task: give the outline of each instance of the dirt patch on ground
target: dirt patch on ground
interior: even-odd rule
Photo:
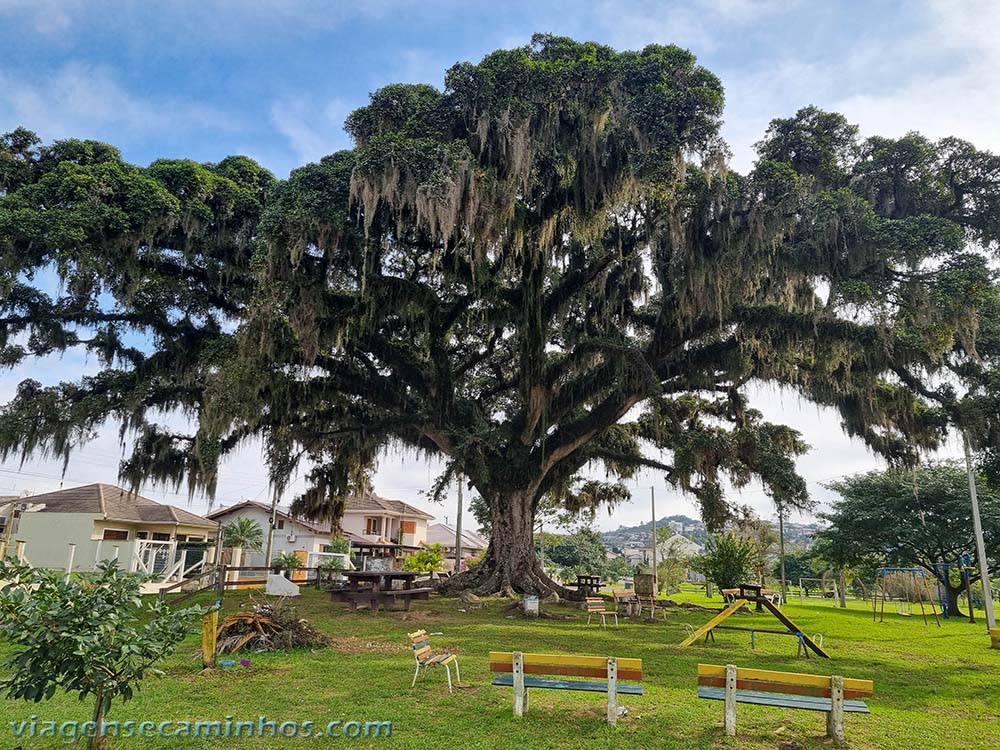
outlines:
[[[340,636],[335,639],[332,648],[338,652],[354,654],[361,653],[384,654],[390,654],[403,653],[411,649],[405,644],[389,641],[365,639],[353,636]]]
[[[430,611],[422,611],[415,610],[407,612],[394,613],[396,619],[404,622],[415,623],[433,622],[442,619],[440,614]]]

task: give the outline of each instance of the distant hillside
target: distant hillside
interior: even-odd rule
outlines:
[[[622,547],[628,545],[644,545],[649,543],[652,526],[652,521],[630,527],[621,526],[616,530],[602,533],[601,538],[605,545],[611,547]],[[672,527],[675,531],[700,544],[704,543],[706,532],[704,525],[700,520],[690,518],[684,515],[671,515],[657,520],[657,528]]]
[[[601,539],[608,548],[621,548],[627,546],[644,546],[649,544],[652,521],[630,527],[620,526],[617,530],[601,533]],[[657,520],[657,528],[670,526],[678,533],[700,544],[704,544],[707,534],[704,524],[700,520],[681,515],[671,515]],[[785,522],[785,535],[786,545],[790,547],[811,547],[813,534],[821,527],[816,524],[805,524]]]

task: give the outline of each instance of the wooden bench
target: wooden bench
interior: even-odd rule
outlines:
[[[331,601],[348,602],[356,609],[360,609],[366,606],[370,607],[373,613],[378,611],[380,605],[396,604],[402,601],[404,610],[410,610],[412,601],[416,599],[427,600],[435,589],[427,587],[428,588],[394,589],[374,591],[370,589],[363,589],[356,592],[345,588],[330,590]]]
[[[871,713],[861,698],[873,696],[873,684],[871,680],[846,679],[840,676],[827,676],[741,668],[731,665],[725,666],[698,664],[698,698],[725,701],[725,733],[730,736],[736,736],[736,703],[742,703],[826,712],[827,716],[827,734],[837,745],[844,742],[844,713]]]
[[[617,696],[621,694],[643,695],[642,685],[636,684],[620,684],[620,680],[642,681],[642,659],[572,655],[539,654],[516,652],[489,652],[490,671],[498,673],[492,680],[493,685],[513,687],[513,710],[515,716],[522,716],[528,705],[528,689],[532,688],[607,693],[607,721],[612,726],[616,724],[618,716]],[[576,679],[570,680],[565,677],[584,678],[598,678],[586,680]],[[535,677],[526,675],[549,675],[549,677]]]
[[[587,624],[589,625],[594,616],[599,616],[602,627],[607,628],[606,617],[614,617],[616,627],[619,626],[617,612],[612,610],[608,610],[606,602],[602,597],[588,597],[585,601],[585,607],[588,614]]]

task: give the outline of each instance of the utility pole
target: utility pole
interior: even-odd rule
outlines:
[[[787,587],[785,563],[785,549],[784,526],[784,504],[778,503],[777,507],[778,511],[779,527],[779,545],[780,563],[781,585],[781,598],[783,604],[787,602]]]
[[[264,565],[269,567],[272,559],[273,544],[273,540],[276,523],[276,518],[278,503],[278,498],[276,492],[272,496],[272,502],[265,556]]]
[[[977,495],[977,490],[970,442],[967,434],[963,429],[963,444],[966,461],[974,529],[983,594],[987,625],[989,629],[996,628],[988,563],[985,548]],[[970,613],[973,607],[971,599],[969,605]]]
[[[462,475],[458,476],[458,499],[455,546],[455,560],[454,573],[461,573],[462,547],[462,526],[463,504],[463,498]]]
[[[650,486],[651,496],[652,530],[652,562],[653,588],[653,593],[654,599],[658,594],[657,565],[657,534],[655,504],[655,486]]]

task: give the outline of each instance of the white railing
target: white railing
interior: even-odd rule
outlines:
[[[130,569],[134,572],[141,572],[151,576],[160,576],[170,568],[176,553],[176,541],[136,540]]]

